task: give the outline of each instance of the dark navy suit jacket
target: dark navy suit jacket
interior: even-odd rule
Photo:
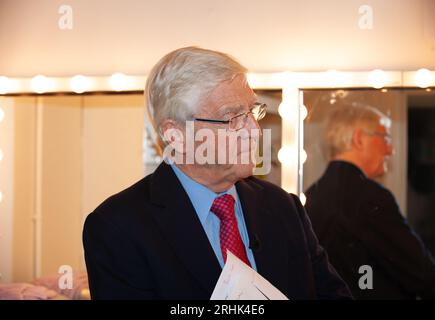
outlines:
[[[127,189],[107,199],[87,217],[84,228],[83,238],[91,295],[93,299],[209,299],[222,270],[188,196],[170,166],[163,162],[154,172]],[[349,289],[329,263],[326,253],[319,245],[306,214],[298,198],[270,183],[251,177],[237,182],[236,187],[242,206],[250,240],[250,246],[253,250],[258,272],[291,299],[331,299],[350,298]]]
[[[419,238],[409,226],[403,217],[392,193],[376,182],[366,177],[364,173],[357,167],[350,163],[342,161],[332,161],[321,178],[306,191],[307,201],[305,206],[321,245],[326,249],[333,264],[349,286],[354,297],[360,299],[414,299],[418,296],[422,298],[435,298],[435,262]],[[361,266],[370,266],[372,271],[373,289],[365,289],[365,286],[360,287],[360,281],[362,277],[368,275],[368,271],[359,270]]]

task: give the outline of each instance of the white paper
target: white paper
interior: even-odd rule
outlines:
[[[227,260],[210,299],[213,300],[288,300],[288,298],[283,294],[268,281],[238,258],[229,251],[227,249]]]

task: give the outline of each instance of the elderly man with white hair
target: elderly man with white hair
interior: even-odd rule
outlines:
[[[247,157],[255,148],[259,135],[259,121],[264,116],[266,106],[256,101],[256,96],[247,83],[245,68],[228,55],[219,52],[192,47],[174,50],[162,58],[153,69],[148,78],[145,92],[148,112],[155,128],[164,143],[166,160],[151,174],[125,190],[107,199],[87,217],[84,228],[83,238],[92,299],[209,299],[226,261],[228,251],[259,273],[290,299],[338,299],[351,297],[349,289],[329,263],[325,251],[320,247],[299,199],[276,186],[252,176],[256,164],[252,157]],[[202,137],[207,141],[209,148],[202,149]],[[190,137],[189,130],[195,134],[195,138]]]
[[[331,262],[350,287],[354,297],[358,299],[400,299],[435,298],[435,264],[432,257],[418,237],[409,226],[403,217],[392,193],[373,179],[386,174],[388,157],[392,155],[392,147],[390,133],[391,119],[373,107],[362,105],[340,106],[332,111],[327,119],[325,127],[325,141],[329,154],[330,162],[322,177],[309,188],[306,193],[307,199],[305,207],[321,244],[327,251]]]

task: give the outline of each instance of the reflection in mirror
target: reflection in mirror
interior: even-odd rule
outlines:
[[[303,169],[302,190],[306,191],[324,172],[328,163],[324,138],[324,128],[325,120],[331,110],[337,107],[344,107],[354,105],[368,105],[376,108],[391,118],[392,122],[390,131],[392,139],[393,154],[388,161],[388,170],[385,175],[376,179],[393,193],[404,215],[408,218],[410,225],[417,231],[431,251],[435,253],[435,217],[433,209],[435,204],[435,93],[429,90],[393,89],[376,90],[372,89],[358,89],[332,90],[303,90],[303,97],[304,104],[308,110],[308,115],[304,122],[304,148],[308,156]]]
[[[428,92],[424,94],[414,91],[409,93],[408,98],[408,143],[407,198],[407,210],[410,223],[421,236],[432,252],[435,256],[435,146],[435,93]]]
[[[278,107],[282,100],[282,90],[255,90],[258,102],[266,103],[268,107],[266,115],[259,123],[262,130],[271,130],[271,142],[270,146],[260,144],[260,155],[262,154],[262,150],[269,147],[271,151],[271,168],[269,174],[256,176],[257,178],[264,179],[279,186],[281,185],[281,164],[278,160],[277,154],[281,146],[281,141],[282,119],[278,113]],[[259,142],[263,142],[262,138]],[[265,139],[264,143],[268,143]]]
[[[407,153],[406,144],[407,139],[406,135],[407,129],[406,96],[399,90],[380,91],[382,90],[304,90],[304,104],[308,110],[308,115],[304,123],[304,148],[308,156],[304,165],[303,178],[303,184],[302,188],[304,191],[318,179],[325,170],[328,163],[323,136],[324,122],[330,111],[334,108],[345,107],[349,105],[366,105],[374,107],[378,109],[392,119],[391,132],[394,154],[389,160],[387,173],[377,180],[382,183],[394,193],[402,208],[406,205],[406,157]]]

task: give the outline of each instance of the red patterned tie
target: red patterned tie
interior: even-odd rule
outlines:
[[[214,200],[211,210],[220,220],[220,242],[222,254],[225,262],[227,257],[226,251],[227,249],[248,265],[251,266],[247,256],[246,251],[239,232],[234,209],[234,199],[230,194],[225,194],[218,197]]]

